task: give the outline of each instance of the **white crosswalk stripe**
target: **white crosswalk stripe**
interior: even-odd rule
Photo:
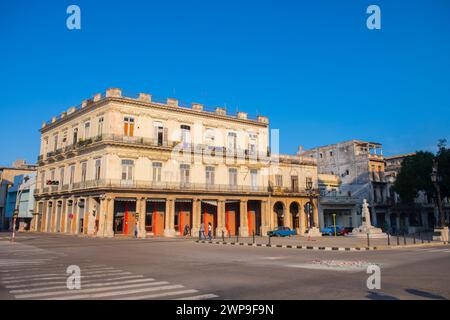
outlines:
[[[119,269],[108,265],[85,262],[80,264],[72,263],[80,267],[81,273],[80,277],[81,285],[81,290],[69,290],[67,286],[68,275],[66,271],[69,264],[60,263],[57,259],[60,255],[49,250],[37,248],[28,244],[4,242],[0,242],[0,285],[7,289],[16,299],[37,300],[79,300],[83,299],[118,300],[178,299],[183,300],[194,300],[215,299],[219,297],[215,294],[201,292],[197,289],[187,288],[182,284],[169,282],[163,279],[157,279]]]

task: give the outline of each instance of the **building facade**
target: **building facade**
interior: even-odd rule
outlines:
[[[322,184],[324,186],[336,184],[335,191],[323,193],[320,201],[322,206],[320,221],[324,224],[331,219],[330,214],[337,213],[344,227],[359,227],[361,223],[361,214],[360,209],[364,199],[368,200],[373,225],[383,228],[389,206],[386,180],[384,175],[385,165],[381,144],[356,140],[339,143],[311,149],[298,153],[304,157],[310,157],[317,160],[318,172],[323,177]],[[332,176],[339,178],[339,183],[333,181]]]
[[[24,160],[18,160],[10,167],[0,167],[0,230],[10,230],[10,225],[9,220],[6,216],[7,204],[8,191],[14,184],[14,180],[16,176],[25,175],[31,174],[37,170],[35,165],[26,164]]]
[[[137,230],[139,237],[183,235],[186,226],[192,235],[198,235],[201,224],[211,224],[215,235],[266,235],[267,231],[278,226],[286,226],[297,229],[299,234],[305,234],[311,226],[318,224],[317,196],[317,165],[314,159],[297,156],[271,154],[269,146],[269,119],[261,116],[251,120],[244,111],[230,116],[223,107],[208,111],[201,103],[183,107],[175,98],[162,102],[154,101],[150,94],[141,94],[136,98],[123,97],[120,89],[108,89],[105,96],[99,94],[44,124],[41,129],[41,143],[36,192],[36,208],[33,223],[33,230],[105,237],[130,236]],[[309,181],[313,181],[312,190],[306,190]]]
[[[430,231],[434,229],[439,218],[438,208],[432,195],[428,195],[424,192],[420,191],[413,204],[411,205],[402,204],[399,195],[395,193],[393,189],[397,176],[401,170],[402,164],[405,158],[416,155],[413,153],[406,154],[396,155],[385,158],[385,173],[389,197],[390,208],[387,222],[390,228],[394,232],[405,232],[412,233],[424,231]],[[443,199],[443,205],[444,215],[447,222],[449,221],[450,204],[448,199]]]
[[[14,177],[13,185],[9,188],[6,203],[6,219],[11,230],[13,223],[13,219],[15,210],[18,209],[18,215],[16,221],[16,229],[23,231],[28,231],[31,226],[31,222],[34,212],[34,193],[36,181],[36,172],[32,172],[25,175],[18,175]]]

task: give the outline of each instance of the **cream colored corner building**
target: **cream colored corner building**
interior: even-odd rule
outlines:
[[[282,225],[296,229],[298,234],[304,234],[311,228],[318,225],[317,196],[317,167],[315,159],[284,155],[271,154],[269,143],[269,120],[262,116],[250,120],[246,113],[240,112],[236,115],[228,115],[225,109],[206,110],[203,105],[181,106],[175,98],[162,102],[153,101],[151,95],[141,94],[136,98],[123,97],[120,89],[108,89],[105,96],[99,94],[42,125],[36,196],[37,204],[32,226],[34,231],[106,237],[137,235],[142,238],[157,236],[182,236],[186,230],[197,238],[203,222],[206,231],[210,223],[215,236],[249,236],[253,234],[266,236],[268,231]]]

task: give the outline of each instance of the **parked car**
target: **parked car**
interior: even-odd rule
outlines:
[[[329,225],[331,226],[327,226],[321,229],[320,231],[323,235],[327,235],[334,236],[335,232],[335,226],[333,225]],[[338,225],[336,225],[336,235],[340,236],[344,235],[348,233],[348,229]]]
[[[292,230],[288,227],[280,226],[282,227],[278,227],[274,230],[270,231],[268,231],[267,235],[270,237],[284,237],[297,235],[295,230]]]

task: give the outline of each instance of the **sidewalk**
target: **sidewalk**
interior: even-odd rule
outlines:
[[[337,237],[332,237],[326,236],[318,238],[311,238],[309,241],[307,237],[299,236],[284,238],[277,238],[273,237],[269,239],[268,237],[255,237],[254,243],[252,237],[225,237],[224,242],[222,238],[216,238],[211,241],[205,240],[200,241],[200,243],[208,243],[228,245],[254,246],[290,248],[317,250],[355,251],[360,250],[375,250],[401,248],[419,246],[446,245],[442,242],[432,240],[431,234],[424,234],[421,238],[410,236],[390,236],[389,243],[387,239],[370,239],[369,244],[366,238],[365,239],[341,236]]]

